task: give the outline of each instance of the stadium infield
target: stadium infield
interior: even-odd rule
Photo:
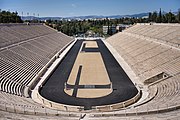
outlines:
[[[90,42],[83,40],[78,40],[75,44],[60,63],[58,66],[43,85],[39,92],[45,98],[54,102],[68,105],[79,106],[84,106],[84,109],[87,110],[92,108],[92,106],[97,106],[113,104],[125,101],[135,96],[138,92],[138,91],[127,75],[101,40],[100,39]],[[83,74],[85,75],[81,80],[81,73],[83,68],[83,64],[81,67],[80,63],[76,67],[80,52],[84,52],[79,58],[83,57],[84,61],[88,61],[87,57],[91,58],[96,58],[88,63],[83,63],[90,67],[92,63],[96,67],[98,72],[98,64],[103,69],[99,70],[102,71],[99,78],[104,78],[102,79],[97,79],[93,81],[94,78],[98,78],[99,75],[91,69],[86,69]],[[66,83],[70,83],[67,85],[73,88],[66,91]],[[109,84],[112,83],[112,89],[109,88],[107,84]],[[73,74],[74,67],[75,65],[76,70],[75,74]],[[89,75],[93,78],[91,79],[85,76]],[[86,56],[84,53],[90,54],[90,56]],[[72,80],[70,76],[75,76]],[[81,89],[86,87],[91,89]],[[93,60],[98,60],[96,61]],[[94,77],[93,75],[94,72]],[[102,88],[104,89],[99,89]]]

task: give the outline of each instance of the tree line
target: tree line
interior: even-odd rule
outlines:
[[[82,21],[74,20],[70,20],[72,21],[66,20],[54,20],[56,21],[51,20],[47,20],[46,23],[48,25],[70,36],[78,34],[85,33],[89,30],[91,30],[95,32],[96,33],[103,34],[103,29],[102,31],[103,26],[117,26],[118,24],[122,24],[131,25],[137,23],[149,23],[153,22],[158,23],[180,23],[180,9],[179,9],[177,14],[174,14],[171,12],[166,13],[161,11],[161,8],[159,12],[155,11],[153,12],[149,12],[149,13],[148,17],[140,18],[134,18],[136,17],[128,18],[110,19],[108,18],[96,20],[80,20]],[[109,34],[111,35],[110,32]]]
[[[161,11],[161,9],[160,8],[159,12],[155,11],[153,12],[149,12],[149,14],[147,17],[141,18],[137,18],[133,17],[131,18],[127,17],[125,18],[111,19],[107,18],[103,19],[99,19],[93,20],[94,19],[84,20],[69,20],[65,19],[59,20],[47,20],[45,23],[50,26],[70,36],[86,33],[89,30],[91,30],[96,33],[103,35],[103,26],[117,26],[118,24],[122,24],[131,25],[137,23],[148,23],[152,22],[159,23],[180,23],[180,8],[177,13],[178,14],[173,14],[171,11],[167,13]],[[1,11],[1,8],[0,11],[0,23],[21,23],[23,22],[17,12]],[[32,20],[30,21],[27,22],[42,22],[44,21]],[[108,32],[109,35],[111,35],[111,32]]]
[[[164,12],[163,14],[160,8],[159,14],[157,11],[151,12],[149,14],[148,18],[148,22],[164,23],[180,23],[180,8],[178,11],[177,15],[173,14],[171,11],[167,13],[164,14]]]
[[[17,12],[13,12],[5,11],[3,10],[2,12],[0,8],[0,10],[0,23],[20,23],[24,22],[22,21],[20,15],[19,17]]]

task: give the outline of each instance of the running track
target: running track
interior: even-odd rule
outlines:
[[[92,106],[96,106],[112,104],[122,102],[131,98],[135,96],[138,92],[138,91],[134,85],[124,71],[104,44],[101,40],[96,40],[98,45],[98,51],[101,52],[102,57],[107,71],[113,87],[113,92],[110,94],[106,96],[97,98],[79,98],[67,95],[64,91],[64,83],[67,82],[69,76],[77,55],[81,46],[83,40],[78,40],[54,71],[43,85],[39,92],[45,98],[52,101],[63,104],[79,106],[84,106],[85,109],[91,109]]]

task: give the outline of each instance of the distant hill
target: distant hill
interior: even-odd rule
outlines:
[[[113,15],[109,16],[95,15],[81,16],[66,17],[39,17],[39,18],[31,16],[23,16],[22,19],[25,20],[29,20],[38,19],[42,20],[42,21],[51,19],[52,20],[57,20],[68,19],[72,20],[73,19],[77,20],[92,19],[98,19],[109,18],[113,19],[126,17],[127,18],[131,18],[133,17],[138,18],[142,18],[147,17],[149,13],[147,12],[148,13],[143,13],[128,15]],[[173,14],[177,14],[177,12],[173,12]],[[166,12],[163,12],[164,15]]]
[[[140,13],[140,14],[126,15],[118,15],[104,16],[100,15],[102,16],[95,15],[87,16],[81,16],[67,17],[67,19],[95,19],[108,18],[114,19],[117,18],[130,17],[128,18],[132,17],[136,17],[141,18],[147,16],[148,16],[149,13]]]
[[[50,20],[48,19],[55,20],[68,19],[72,19],[70,20],[75,19],[79,20],[88,19],[96,19],[109,18],[113,19],[117,18],[130,17],[136,17],[141,18],[149,15],[147,14],[149,13],[139,13],[141,14],[126,15],[113,15],[109,16],[95,15],[81,16],[66,17],[41,17],[37,18],[39,17],[29,16],[22,16],[20,17],[24,20],[31,20],[35,19],[46,20]]]
[[[59,20],[63,18],[61,17],[41,17],[27,16],[21,16],[21,19],[24,20],[34,20],[35,19],[42,20],[42,21],[51,19],[52,20]]]

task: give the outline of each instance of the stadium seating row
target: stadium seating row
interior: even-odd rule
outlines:
[[[0,48],[9,45],[23,41],[34,38],[52,33],[54,33],[57,31],[50,29],[52,28],[49,28],[45,26],[37,24],[33,25],[19,24],[20,25],[10,24],[0,24]]]
[[[139,104],[137,104],[126,109],[110,112],[91,113],[89,119],[105,119],[104,117],[115,116],[113,119],[123,119],[132,118],[142,119],[146,117],[150,117],[153,119],[162,118],[163,112],[172,111],[165,115],[167,118],[174,119],[178,119],[179,114],[179,110],[175,110],[180,108],[180,51],[179,46],[180,42],[178,36],[180,33],[180,25],[161,25],[157,24],[149,25],[143,24],[145,25],[136,25],[120,33],[118,33],[110,37],[106,41],[113,46],[119,54],[127,63],[142,82],[161,72],[167,73],[168,77],[148,86],[149,90],[149,94],[147,98]],[[37,119],[42,118],[46,119],[48,115],[54,115],[66,116],[70,119],[78,119],[79,113],[74,113],[70,115],[70,113],[59,111],[44,107],[40,104],[36,103],[30,98],[23,98],[24,90],[33,79],[51,59],[51,58],[67,44],[73,40],[62,33],[58,33],[50,28],[41,24],[32,24],[28,25],[22,24],[1,24],[0,27],[0,92],[0,110],[17,113],[30,114],[37,115],[35,114],[40,114],[43,116],[30,116],[30,119],[37,117]],[[162,114],[151,115],[148,113],[160,113]],[[51,117],[50,119],[59,119]],[[4,112],[2,116],[6,116]],[[76,116],[72,118],[68,116]],[[176,114],[176,117],[171,116]],[[140,117],[136,115],[143,115]],[[142,116],[147,114],[147,116]]]
[[[68,37],[62,33],[58,33],[54,30],[48,27],[41,24],[27,25],[23,24],[17,25],[18,24],[7,25],[2,25],[4,24],[0,25],[1,34],[0,38],[4,39],[0,41],[0,48],[1,46],[0,55],[0,75],[1,83],[0,90],[13,94],[22,96],[24,94],[23,92],[25,88],[40,71],[50,60],[51,58],[67,44],[72,41],[72,38]],[[5,43],[4,40],[8,40]],[[13,37],[9,37],[9,35],[11,36]],[[5,38],[3,37],[7,37],[7,39]]]
[[[155,24],[151,25],[143,24],[145,25],[139,24],[133,27],[134,28],[130,28],[125,32],[141,35],[147,37],[148,37],[164,41],[168,43],[169,43],[177,44],[179,47],[180,43],[180,36],[179,38],[180,30],[180,26],[176,24],[177,25],[165,24]]]
[[[107,40],[117,51],[125,60],[133,70],[141,79],[142,81],[147,79],[157,73],[161,72],[165,72],[171,75],[176,74],[180,71],[179,67],[180,65],[179,64],[180,54],[179,49],[174,48],[174,47],[162,44],[155,41],[151,41],[143,38],[139,39],[135,36],[126,34],[127,33],[117,33],[119,34],[113,36]],[[167,70],[165,67],[166,65],[168,68]]]
[[[13,94],[11,94],[4,92],[0,91],[0,118],[6,119],[6,115],[8,118],[8,119],[12,117],[14,119],[18,116],[25,119],[33,119],[31,118],[38,119],[54,119],[52,118],[60,119],[58,118],[65,119],[73,119],[71,120],[78,119],[80,115],[81,114],[66,112],[60,111],[51,109],[43,106],[38,103],[36,103],[30,98],[21,97]],[[24,117],[29,115],[29,117],[25,118]],[[59,117],[56,117],[57,116]]]
[[[178,109],[180,106],[180,97],[179,99],[180,93],[180,86],[179,88],[180,80],[180,57],[179,40],[177,40],[180,29],[180,25],[165,25],[156,24],[152,25],[136,25],[124,31],[125,32],[118,33],[110,37],[106,41],[114,47],[119,54],[127,63],[132,69],[136,75],[143,82],[148,79],[157,74],[162,72],[166,73],[169,77],[165,79],[161,79],[154,84],[150,84],[148,88],[149,88],[149,94],[148,98],[152,98],[151,100],[147,101],[143,104],[136,106],[133,108],[127,109],[124,111],[118,111],[117,114],[125,114],[123,113],[132,114],[151,113],[155,112],[156,113],[160,111],[166,111]],[[154,92],[155,87],[157,90],[157,94],[153,97],[151,96]],[[175,46],[169,43],[178,44]],[[163,41],[169,41],[167,42],[161,42]]]

